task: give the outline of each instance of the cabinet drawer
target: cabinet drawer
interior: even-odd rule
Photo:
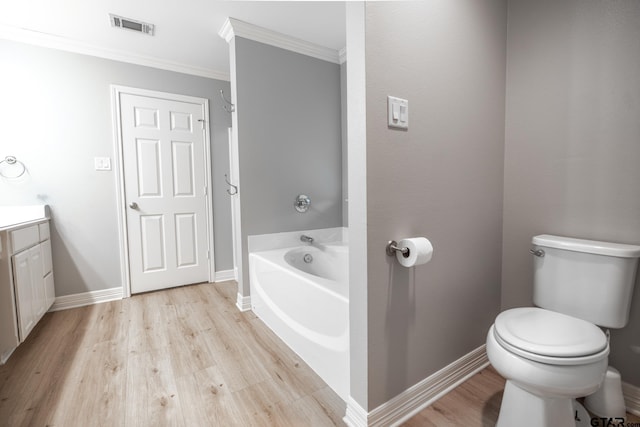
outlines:
[[[41,242],[45,240],[50,239],[50,231],[49,224],[50,223],[46,222],[38,225],[39,231],[39,241]]]
[[[39,242],[39,230],[37,225],[32,226],[16,230],[10,232],[11,240],[12,253],[16,253],[26,248],[33,246]]]

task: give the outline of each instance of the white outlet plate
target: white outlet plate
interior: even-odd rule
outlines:
[[[94,158],[94,162],[95,170],[98,171],[110,171],[111,169],[111,161],[109,157],[96,157]]]

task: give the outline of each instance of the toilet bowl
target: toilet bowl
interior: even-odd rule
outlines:
[[[520,425],[535,427],[575,427],[580,414],[573,402],[576,397],[587,396],[599,390],[594,397],[585,400],[586,406],[606,412],[619,412],[623,405],[621,387],[613,369],[609,369],[608,381],[603,382],[607,368],[609,350],[608,338],[599,327],[622,328],[627,324],[640,253],[640,246],[549,235],[539,235],[532,238],[533,247],[529,251],[533,256],[533,302],[536,307],[510,309],[499,314],[488,332],[486,347],[489,360],[496,370],[507,380],[504,392],[497,427]]]
[[[606,336],[598,327],[589,322],[551,311],[533,307],[507,310],[499,315],[487,335],[487,355],[494,368],[507,380],[497,426],[527,425],[533,427],[575,427],[573,399],[593,393],[598,389],[607,369],[609,348]]]

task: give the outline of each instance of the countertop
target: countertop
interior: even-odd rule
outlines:
[[[0,206],[0,231],[23,226],[39,222],[50,219],[50,211],[48,205],[31,205],[27,206]]]

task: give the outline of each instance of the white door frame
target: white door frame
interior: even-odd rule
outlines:
[[[238,281],[241,272],[238,266],[241,264],[241,236],[240,232],[239,197],[239,184],[238,151],[234,145],[233,140],[233,128],[229,126],[228,130],[229,152],[230,165],[229,166],[229,181],[233,185],[232,189],[235,191],[231,196],[231,208],[232,230],[233,258],[233,267],[234,280]]]
[[[208,259],[208,281],[213,283],[215,272],[214,238],[211,187],[212,177],[210,150],[210,131],[208,99],[183,95],[116,85],[111,85],[112,121],[113,121],[115,157],[114,168],[116,172],[116,198],[118,217],[118,222],[123,293],[124,298],[131,296],[131,287],[127,219],[126,213],[124,172],[122,130],[120,115],[120,98],[121,94],[127,94],[200,104],[203,106],[203,115],[205,122],[203,122],[205,162],[206,190],[206,212]]]

